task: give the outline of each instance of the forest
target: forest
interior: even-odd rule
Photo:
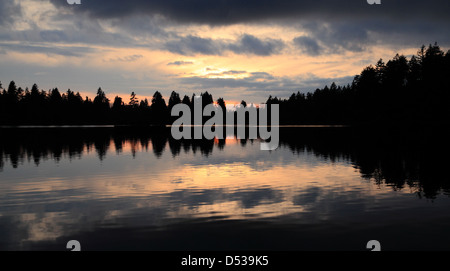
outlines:
[[[414,126],[439,125],[449,122],[450,110],[448,103],[450,96],[450,51],[444,52],[436,42],[434,45],[422,46],[417,53],[409,58],[398,54],[386,62],[381,59],[375,64],[364,68],[359,75],[355,76],[350,85],[338,86],[334,83],[328,86],[305,93],[295,92],[288,98],[268,97],[266,104],[280,104],[280,125],[306,124],[310,125],[325,124],[362,126],[369,125]],[[164,125],[171,124],[177,118],[170,115],[172,107],[180,102],[193,107],[192,102],[196,95],[182,97],[174,90],[166,103],[161,92],[156,91],[151,100],[139,100],[133,91],[128,99],[116,96],[112,102],[100,87],[93,100],[69,89],[62,94],[58,88],[42,91],[36,83],[29,89],[18,86],[12,80],[5,89],[0,82],[0,125]],[[206,91],[200,94],[203,106],[214,102],[211,94]],[[227,102],[222,98],[218,98],[215,103],[224,110]],[[239,106],[248,106],[243,100]]]

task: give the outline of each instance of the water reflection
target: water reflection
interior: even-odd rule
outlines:
[[[449,177],[444,172],[446,160],[442,159],[442,154],[448,146],[447,141],[434,138],[413,137],[410,142],[405,141],[400,135],[380,137],[380,134],[369,134],[345,128],[302,128],[281,128],[281,148],[286,148],[298,155],[308,153],[331,162],[342,161],[350,162],[359,172],[363,178],[368,179],[379,185],[386,184],[396,190],[407,188],[414,189],[420,197],[433,198],[439,193],[450,194],[450,188]],[[110,151],[116,155],[129,151],[135,158],[137,151],[153,152],[156,158],[160,158],[165,151],[169,151],[174,158],[183,153],[199,153],[207,158],[214,151],[221,151],[229,144],[240,144],[244,149],[247,144],[254,145],[254,140],[243,139],[237,140],[234,135],[228,135],[226,139],[204,140],[174,140],[170,135],[170,130],[161,128],[144,129],[128,128],[104,128],[69,129],[29,129],[25,131],[18,129],[3,129],[0,135],[0,170],[8,163],[14,168],[18,168],[26,162],[32,161],[37,166],[43,161],[51,159],[57,162],[65,158],[70,159],[81,159],[83,155],[95,151],[98,158],[103,161]]]
[[[426,229],[442,240],[450,238],[445,227],[450,225],[448,213],[450,188],[444,160],[437,154],[446,150],[445,141],[420,135],[405,137],[401,134],[386,136],[343,128],[296,129],[292,128],[281,129],[279,150],[260,152],[258,140],[237,140],[232,134],[223,140],[173,140],[168,129],[88,128],[84,129],[3,129],[0,136],[0,249],[64,249],[66,240],[75,239],[81,241],[85,249],[326,249],[353,249],[364,248],[359,243],[381,236],[390,241],[396,235],[395,243],[412,248],[409,236],[395,230],[408,227],[408,232],[421,232],[425,239],[419,242],[419,250],[433,245],[433,240],[422,233]],[[337,241],[334,245],[327,244],[327,238]],[[415,220],[419,214],[426,219],[422,221]]]

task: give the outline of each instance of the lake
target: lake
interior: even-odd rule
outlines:
[[[450,181],[448,171],[448,137],[440,132],[420,131],[392,133],[369,129],[361,130],[343,127],[286,127],[280,129],[280,145],[275,151],[260,151],[260,140],[237,139],[232,134],[221,140],[174,140],[166,128],[99,127],[45,128],[0,128],[0,250],[65,250],[68,240],[78,240],[83,250],[175,250],[267,250],[276,251],[365,250],[368,240],[379,240],[382,250],[450,250]]]

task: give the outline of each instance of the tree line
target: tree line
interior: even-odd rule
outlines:
[[[422,46],[417,53],[409,58],[398,54],[392,59],[385,62],[381,59],[374,65],[370,65],[362,70],[360,74],[354,77],[353,83],[343,86],[337,86],[334,82],[329,86],[305,94],[300,92],[294,93],[287,99],[281,99],[274,97],[269,97],[267,104],[280,104],[281,124],[337,124],[370,125],[374,124],[401,125],[407,126],[441,124],[449,121],[450,111],[448,104],[450,96],[450,50],[445,53],[436,43],[427,47]]]
[[[285,99],[270,96],[266,104],[280,104],[280,124],[345,124],[352,125],[375,124],[412,125],[441,124],[449,120],[450,107],[446,104],[450,97],[450,50],[445,53],[437,44],[427,46],[422,46],[417,53],[409,58],[403,55],[397,55],[385,63],[381,58],[376,64],[364,68],[360,74],[354,77],[353,82],[345,86],[338,86],[334,83],[309,93],[294,92],[289,98]],[[186,95],[182,98],[176,91],[172,92],[167,103],[160,92],[156,91],[149,102],[147,99],[139,100],[133,91],[127,101],[117,95],[111,103],[103,90],[99,88],[93,100],[69,89],[62,94],[57,87],[48,91],[40,90],[37,84],[24,90],[11,81],[7,88],[3,88],[0,81],[0,125],[75,125],[98,124],[130,125],[145,124],[161,125],[170,124],[177,118],[170,115],[172,107],[180,102],[192,107],[196,93],[191,98]],[[200,94],[203,106],[214,102],[212,95],[206,91]],[[215,103],[226,112],[226,101],[222,98],[218,98]],[[242,101],[241,106],[247,107],[247,102]]]

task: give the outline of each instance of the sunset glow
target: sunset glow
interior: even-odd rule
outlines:
[[[62,1],[8,0],[4,12],[19,12],[20,16],[8,14],[12,19],[2,26],[0,42],[1,61],[9,65],[1,65],[0,71],[2,83],[12,80],[24,88],[36,83],[44,90],[56,87],[63,91],[70,88],[92,98],[100,86],[111,100],[117,95],[128,97],[132,90],[142,99],[151,97],[157,89],[167,98],[174,89],[182,95],[209,91],[215,99],[222,97],[227,101],[239,101],[243,99],[251,103],[261,103],[266,101],[269,95],[285,98],[294,92],[309,92],[335,82],[340,85],[350,84],[353,78],[366,66],[375,64],[379,58],[390,59],[397,53],[407,55],[415,54],[420,45],[436,41],[427,39],[427,31],[420,32],[420,38],[408,43],[398,43],[393,40],[390,32],[384,32],[365,22],[358,26],[359,18],[355,16],[336,23],[333,18],[327,19],[327,8],[316,18],[305,16],[298,17],[289,15],[285,19],[273,18],[257,19],[247,22],[240,20],[218,23],[213,20],[201,22],[175,22],[163,14],[153,14],[151,10],[134,14],[95,16],[96,12],[103,14],[100,8],[90,2],[74,7]],[[370,18],[371,22],[396,20],[389,12],[383,12],[380,8],[354,3],[355,7],[367,14],[376,10],[381,18]],[[397,26],[409,30],[411,24],[408,20]],[[344,29],[345,24],[354,22],[350,29]],[[445,46],[449,40],[438,40]],[[108,2],[112,11],[116,4]],[[387,4],[381,8],[386,10],[391,7]]]

